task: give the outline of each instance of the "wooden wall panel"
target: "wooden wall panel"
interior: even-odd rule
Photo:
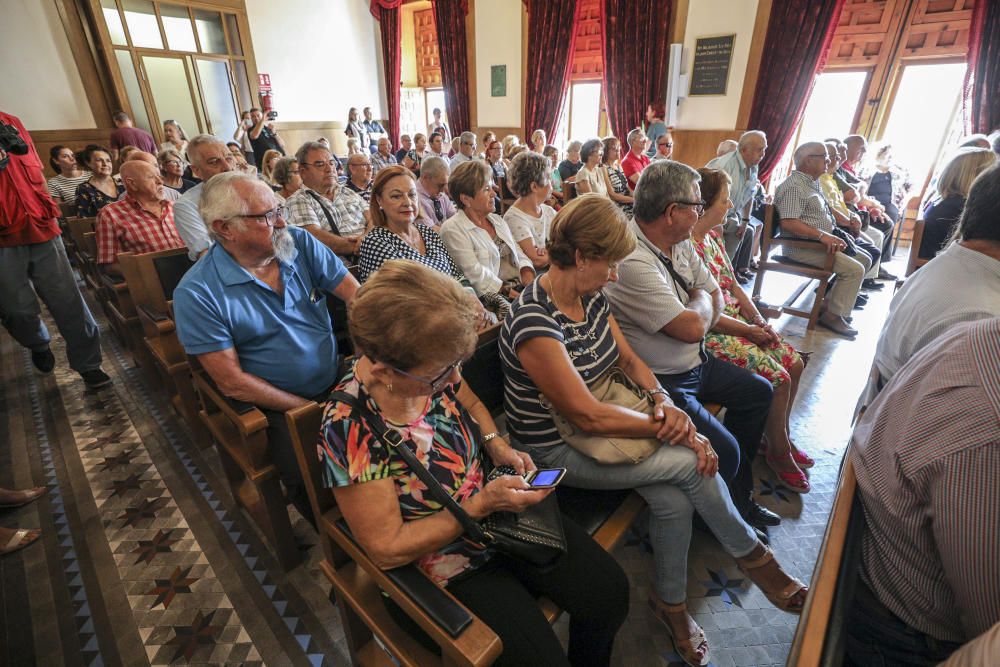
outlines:
[[[601,0],[580,0],[577,12],[576,37],[570,75],[570,81],[584,81],[601,80],[603,76],[603,27],[601,17]]]
[[[414,13],[416,54],[417,64],[418,86],[425,88],[435,88],[442,87],[441,68],[436,29],[432,8]]]
[[[672,132],[674,143],[672,159],[682,162],[695,168],[703,167],[710,160],[716,156],[716,151],[720,142],[726,139],[738,140],[744,130],[685,130],[675,128]]]
[[[57,145],[67,146],[76,151],[82,150],[87,144],[95,144],[107,147],[109,145],[111,128],[57,130],[51,130],[31,131],[29,126],[29,132],[44,167],[46,178],[52,177],[56,175],[48,163],[50,149]]]

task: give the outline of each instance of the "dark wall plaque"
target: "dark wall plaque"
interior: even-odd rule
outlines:
[[[699,96],[722,95],[726,93],[734,45],[736,34],[720,36],[697,38],[690,84],[689,96]]]

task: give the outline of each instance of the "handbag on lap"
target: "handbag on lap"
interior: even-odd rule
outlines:
[[[607,465],[622,464],[637,464],[650,456],[662,446],[662,442],[655,438],[640,438],[609,436],[585,433],[560,414],[544,395],[539,395],[541,405],[548,410],[560,436],[567,444],[598,463]],[[640,387],[620,368],[612,367],[598,379],[590,389],[595,398],[600,402],[616,405],[649,415],[653,415],[654,403],[645,390]]]

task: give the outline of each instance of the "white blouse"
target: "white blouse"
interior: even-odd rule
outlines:
[[[543,204],[541,208],[541,216],[537,218],[514,206],[510,207],[504,215],[504,219],[510,229],[513,239],[517,242],[530,238],[537,249],[545,248],[549,229],[556,214],[555,210],[550,206]]]
[[[459,210],[455,215],[444,222],[439,231],[442,240],[450,255],[479,295],[488,292],[498,292],[503,284],[503,276],[518,276],[521,268],[533,269],[532,263],[515,241],[507,224],[500,216],[491,213],[487,217],[494,227],[497,237],[508,247],[510,260],[501,267],[501,255],[496,243],[488,232],[478,227],[471,221],[463,210]]]
[[[590,186],[590,192],[598,194],[605,197],[608,197],[607,185],[604,176],[602,167],[599,165],[592,171],[585,166],[581,167],[576,176],[576,183],[578,184],[585,180]]]

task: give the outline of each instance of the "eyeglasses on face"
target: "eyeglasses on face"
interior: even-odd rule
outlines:
[[[672,143],[674,142],[661,142],[657,143],[658,147],[665,147],[672,148],[674,144]]]
[[[448,380],[455,371],[461,372],[463,360],[459,360],[447,367],[444,371],[434,378],[430,379],[403,371],[393,366],[389,365],[392,370],[404,376],[428,385],[433,393],[437,393],[449,384]]]
[[[305,165],[313,167],[318,170],[322,170],[329,167],[335,171],[338,163],[336,159],[331,159],[327,161],[317,161],[309,163],[304,163]]]
[[[360,167],[364,169],[371,169],[373,164],[369,163],[352,163],[348,165],[351,167]]]
[[[704,215],[704,210],[706,205],[706,201],[700,200],[696,202],[678,201],[672,203],[679,205],[681,205],[689,207],[700,217]]]
[[[250,214],[232,217],[236,218],[262,220],[270,227],[273,227],[279,218],[285,219],[287,212],[287,207],[283,205],[279,205],[278,207],[260,214]]]

